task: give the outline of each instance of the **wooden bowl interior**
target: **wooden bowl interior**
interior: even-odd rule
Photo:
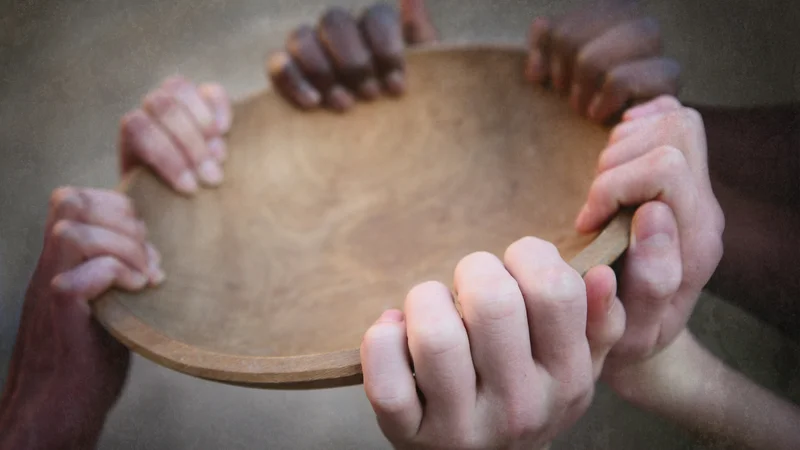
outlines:
[[[523,81],[524,52],[515,50],[465,49],[411,53],[408,60],[409,92],[404,98],[361,105],[346,115],[298,112],[272,93],[263,93],[236,105],[233,128],[228,138],[230,152],[224,185],[189,199],[174,194],[149,173],[141,172],[128,189],[162,256],[167,279],[163,286],[138,294],[113,291],[103,299],[100,318],[118,337],[126,333],[120,321],[124,315],[158,335],[158,340],[136,344],[158,354],[157,341],[177,341],[187,352],[195,347],[214,354],[250,357],[290,357],[356,350],[365,330],[387,308],[402,307],[405,294],[415,283],[433,279],[451,285],[453,268],[461,257],[483,249],[501,257],[505,247],[522,236],[533,235],[555,242],[565,259],[572,259],[596,237],[577,235],[572,225],[593,178],[596,159],[607,138],[607,131],[577,116],[558,95],[530,85]],[[235,373],[211,377],[237,381]],[[181,358],[173,357],[172,366],[181,369]]]

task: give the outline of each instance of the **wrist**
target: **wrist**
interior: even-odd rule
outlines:
[[[667,347],[648,358],[633,362],[609,360],[602,374],[601,378],[619,397],[635,406],[642,408],[648,408],[649,404],[658,401],[659,396],[666,395],[677,390],[684,392],[691,391],[697,384],[698,380],[694,379],[698,371],[689,369],[699,369],[695,366],[703,361],[698,356],[700,348],[695,338],[688,330],[684,329]]]
[[[28,398],[15,397],[5,405],[4,411],[0,411],[0,450],[21,449],[37,450],[42,449],[53,450],[78,448],[87,449],[94,448],[99,438],[107,413],[96,411],[92,414],[84,414],[80,411],[79,402],[74,399],[59,400],[43,394]]]

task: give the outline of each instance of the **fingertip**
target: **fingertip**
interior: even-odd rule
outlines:
[[[177,178],[174,183],[174,188],[179,192],[186,195],[192,195],[196,193],[199,189],[199,185],[194,173],[187,169],[182,172]]]
[[[355,104],[355,99],[342,85],[337,85],[332,88],[328,94],[328,102],[330,107],[340,112],[346,111],[352,108]]]
[[[225,141],[221,138],[217,137],[207,142],[207,146],[209,151],[212,155],[219,163],[224,163],[227,159],[227,147]]]
[[[384,312],[375,323],[401,323],[404,319],[404,315],[402,311],[394,309],[392,309]]]
[[[230,104],[230,100],[226,90],[223,86],[217,83],[207,83],[202,85],[198,88],[201,95],[210,107],[213,113],[216,127],[219,134],[224,135],[229,131],[232,124],[233,112]]]
[[[405,78],[403,71],[399,70],[394,70],[387,75],[385,79],[386,88],[391,95],[397,96],[404,95],[406,87]]]
[[[197,170],[200,179],[203,184],[209,187],[215,187],[220,185],[224,178],[222,170],[218,163],[215,159],[209,159],[201,163]]]
[[[379,82],[375,78],[371,77],[363,82],[359,88],[359,93],[361,97],[368,101],[376,99],[380,94],[381,90]]]

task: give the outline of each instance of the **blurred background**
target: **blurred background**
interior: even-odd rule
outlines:
[[[196,81],[217,80],[236,98],[266,86],[263,61],[267,53],[281,47],[289,30],[302,23],[312,23],[331,3],[358,9],[372,2],[344,0],[174,0],[167,3],[153,0],[1,0],[0,5],[0,385],[4,380],[17,326],[23,292],[39,252],[50,190],[64,184],[112,188],[117,182],[116,136],[119,118],[165,77],[178,72]],[[387,448],[361,387],[308,392],[270,392],[219,385],[174,373],[135,356],[129,384],[107,424],[100,449],[264,448],[344,449]],[[683,68],[682,100],[693,103],[734,106],[781,103],[800,100],[800,4],[792,0],[692,0],[652,1],[643,4],[661,23],[667,54],[678,59]],[[690,326],[713,352],[754,380],[796,401],[800,401],[800,349],[765,325],[719,299],[704,296]],[[685,433],[655,417],[632,409],[601,387],[591,411],[553,448],[676,449],[705,448]],[[517,0],[428,0],[430,11],[445,41],[524,42],[530,20],[537,15],[563,13],[581,4],[576,1]]]

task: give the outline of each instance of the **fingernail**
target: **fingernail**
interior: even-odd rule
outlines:
[[[202,181],[209,186],[217,186],[222,182],[223,178],[222,170],[217,162],[209,159],[203,162],[198,169],[198,173]]]
[[[351,94],[345,89],[341,86],[335,86],[330,90],[329,97],[330,105],[337,110],[342,111],[349,109],[354,105],[355,101]]]
[[[207,145],[210,153],[220,162],[224,162],[227,158],[227,151],[225,143],[221,138],[215,138],[208,142]]]
[[[318,106],[321,101],[321,95],[314,89],[309,85],[303,84],[299,91],[299,100],[303,107],[308,108],[312,108]]]
[[[67,279],[62,273],[51,280],[51,286],[57,291],[66,293],[70,291],[70,284]]]
[[[165,280],[166,276],[164,272],[161,268],[157,267],[151,267],[149,270],[149,281],[152,286],[157,286],[161,284]]]
[[[132,276],[132,281],[134,289],[140,289],[142,288],[148,283],[149,279],[147,276],[141,273],[137,272],[135,272]]]
[[[599,109],[601,104],[601,98],[599,94],[595,95],[591,102],[589,107],[588,112],[589,117],[593,120],[598,120]]]
[[[372,100],[377,98],[380,94],[380,85],[375,78],[369,78],[363,82],[359,89],[361,96],[367,100]]]
[[[588,203],[583,205],[576,219],[575,223],[575,227],[579,230],[585,230],[586,226],[586,222],[589,216],[589,207]]]
[[[186,193],[194,193],[197,191],[198,187],[197,181],[194,175],[190,170],[185,170],[179,177],[176,183],[176,188],[180,191]]]
[[[526,77],[529,81],[534,82],[539,82],[542,77],[542,56],[541,52],[537,49],[532,49],[529,54],[528,63],[526,67]]]
[[[377,321],[377,323],[398,323],[403,321],[404,316],[402,312],[398,310],[387,310],[381,315]]]
[[[396,70],[387,75],[386,80],[387,89],[391,94],[396,95],[402,95],[405,91],[405,78],[403,72],[399,70]]]

